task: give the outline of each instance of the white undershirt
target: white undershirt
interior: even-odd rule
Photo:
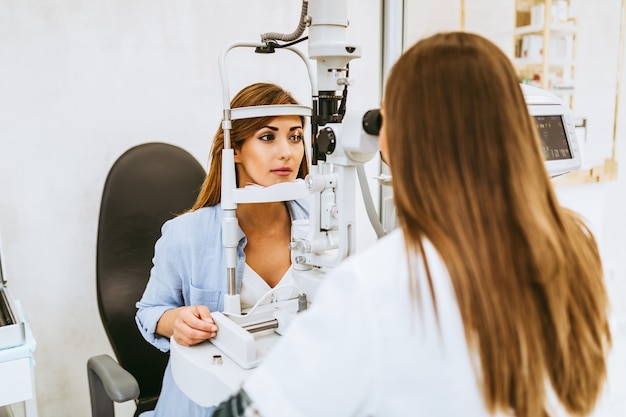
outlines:
[[[241,308],[245,309],[251,307],[268,292],[272,290],[265,280],[260,276],[245,262],[240,293]],[[295,285],[292,275],[290,266],[274,289],[290,285]],[[276,298],[282,300],[297,296],[299,292],[294,288],[286,288],[281,291],[276,291]],[[267,302],[271,302],[272,298],[268,297]]]

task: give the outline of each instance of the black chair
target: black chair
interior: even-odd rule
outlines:
[[[114,402],[123,402],[134,399],[136,404],[135,417],[143,412],[154,409],[160,390],[168,355],[151,346],[141,335],[135,323],[135,303],[141,298],[149,277],[155,242],[160,236],[160,228],[165,221],[190,208],[195,200],[206,174],[204,169],[192,155],[177,146],[164,143],[146,143],[131,148],[118,158],[112,167],[105,182],[100,209],[97,240],[97,265],[96,272],[98,304],[101,320],[117,360],[106,354],[92,357],[87,362],[92,417],[114,417]]]

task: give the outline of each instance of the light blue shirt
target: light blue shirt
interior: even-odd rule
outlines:
[[[140,331],[146,340],[163,352],[169,351],[169,339],[155,333],[157,322],[166,310],[187,305],[206,305],[212,311],[223,311],[223,297],[227,292],[227,284],[221,223],[222,210],[219,204],[215,206],[202,208],[167,221],[162,228],[162,234],[155,246],[155,251],[150,278],[142,298],[137,304],[136,322]],[[174,383],[169,363],[164,376],[162,389],[154,415],[155,417],[196,416],[211,416],[214,409],[199,406],[186,397]],[[247,242],[246,237],[239,228],[238,261],[236,272],[236,289],[240,291],[245,260],[244,248]],[[286,202],[292,220],[308,218],[308,209],[302,200]]]

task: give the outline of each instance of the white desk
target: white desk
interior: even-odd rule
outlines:
[[[29,324],[25,321],[25,343],[19,346],[0,350],[0,407],[7,405],[25,402],[26,417],[37,417],[37,410],[35,389],[34,366],[34,358],[33,354],[36,347],[36,341],[33,335]]]

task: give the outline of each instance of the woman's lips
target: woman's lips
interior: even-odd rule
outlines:
[[[288,176],[292,174],[293,170],[290,168],[280,168],[272,170],[271,171],[272,173],[279,176]]]

